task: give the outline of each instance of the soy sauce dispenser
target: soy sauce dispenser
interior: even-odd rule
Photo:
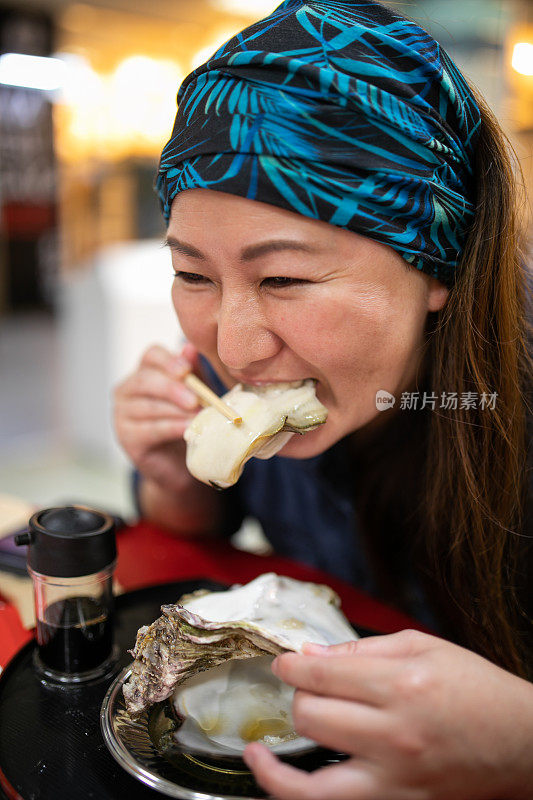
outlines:
[[[77,684],[101,677],[112,671],[117,659],[113,639],[113,573],[116,562],[115,519],[109,515],[83,506],[66,506],[42,510],[31,516],[28,532],[18,535],[15,540],[18,545],[28,545],[27,556],[28,571],[33,580],[35,605],[37,646],[33,662],[41,676],[53,682],[64,684]]]

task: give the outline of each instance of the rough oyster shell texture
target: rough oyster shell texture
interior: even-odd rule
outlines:
[[[326,421],[327,409],[317,400],[314,381],[310,379],[302,382],[271,384],[251,387],[238,384],[223,396],[223,401],[242,417],[242,423],[237,425],[227,419],[215,408],[208,407],[199,412],[189,424],[184,434],[187,445],[186,464],[191,474],[201,481],[224,489],[237,482],[247,461],[253,457],[265,459],[272,457],[284,446],[294,433],[302,434],[314,429]]]
[[[290,709],[292,694],[270,672],[269,663],[273,656],[286,651],[299,651],[305,641],[333,644],[358,638],[341,611],[339,597],[328,587],[267,573],[244,585],[220,592],[201,592],[182,598],[181,604],[162,606],[162,616],[149,626],[139,629],[133,654],[135,658],[131,676],[123,688],[127,709],[131,716],[135,716],[154,703],[167,699],[174,693],[174,704],[179,716],[189,717],[187,733],[198,739],[199,735],[209,740],[208,752],[214,740],[220,749],[239,753],[238,741],[240,737],[241,752],[247,741],[259,739],[285,753],[298,748],[290,742],[297,737],[291,728]],[[244,663],[232,666],[229,661],[253,659],[248,670]],[[230,706],[237,710],[229,715],[227,698],[234,698]]]

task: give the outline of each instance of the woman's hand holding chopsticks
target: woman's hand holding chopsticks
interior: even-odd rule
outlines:
[[[199,370],[198,352],[192,345],[186,344],[177,355],[158,345],[152,346],[145,352],[137,369],[116,388],[115,395],[115,426],[119,441],[141,475],[139,496],[143,516],[184,536],[211,533],[216,526],[219,502],[214,491],[195,480],[188,471],[185,464],[186,445],[183,439],[184,430],[201,408],[197,394],[186,386],[185,377]]]

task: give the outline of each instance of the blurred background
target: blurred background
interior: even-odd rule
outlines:
[[[179,334],[170,303],[171,272],[169,256],[161,247],[164,230],[152,184],[160,150],[169,137],[175,112],[175,94],[182,78],[236,31],[267,14],[279,4],[268,0],[97,0],[77,3],[66,0],[0,0],[0,523],[28,504],[41,506],[67,502],[84,502],[130,516],[129,467],[114,441],[111,423],[111,388],[133,369],[144,349],[154,341],[176,348]],[[533,0],[406,0],[387,3],[419,22],[441,42],[473,84],[485,95],[515,147],[530,194],[533,187]]]

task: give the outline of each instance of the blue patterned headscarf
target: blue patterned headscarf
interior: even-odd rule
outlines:
[[[480,110],[462,74],[436,41],[419,26],[372,0],[285,0],[272,14],[233,37],[182,82],[178,96],[178,111],[171,139],[164,148],[160,162],[157,186],[167,222],[172,201],[179,192],[193,188],[208,188],[268,203],[363,234],[394,248],[407,262],[451,286],[474,210],[473,159],[480,122]]]

